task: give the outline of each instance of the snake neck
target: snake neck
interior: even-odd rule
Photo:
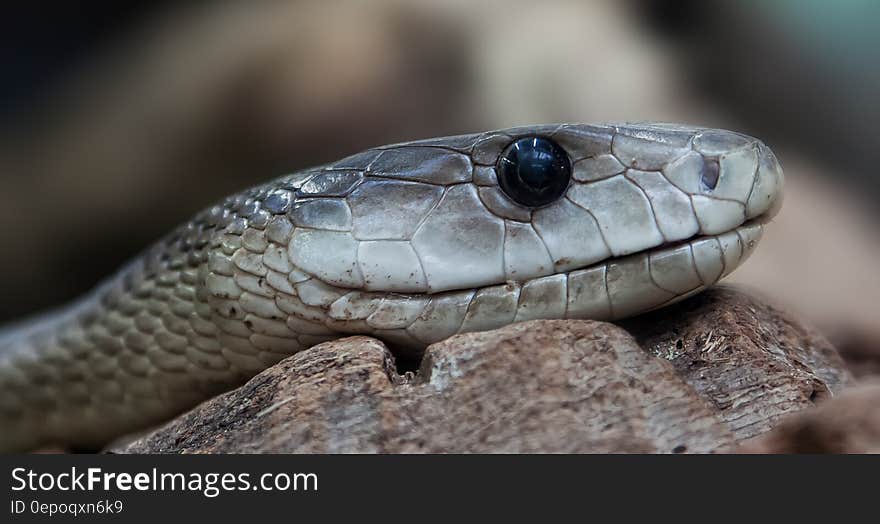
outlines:
[[[90,293],[65,307],[0,330],[0,432],[0,451],[20,451],[43,445],[65,443],[86,449],[100,449],[112,436],[150,426],[247,378],[225,362],[209,377],[204,372],[193,375],[182,362],[190,362],[184,354],[186,337],[175,332],[180,330],[180,318],[167,312],[167,302],[150,300],[138,295],[137,282],[156,284],[142,261],[131,265]],[[176,274],[173,287],[179,295],[183,271],[178,269],[163,275],[167,283],[170,273]],[[190,308],[208,308],[193,295]]]

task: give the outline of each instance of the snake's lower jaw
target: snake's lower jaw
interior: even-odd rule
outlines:
[[[583,304],[570,305],[568,318],[589,318],[603,320],[618,320],[662,307],[683,300],[712,286],[735,270],[751,255],[763,234],[764,225],[761,220],[751,220],[730,231],[715,235],[697,237],[680,243],[661,246],[648,251],[613,260],[586,272],[599,271],[605,280],[595,286],[604,290],[607,301],[597,308],[595,303],[585,309]],[[570,291],[577,288],[576,281],[580,279],[580,272],[573,272],[569,278]],[[576,303],[581,301],[574,295]]]

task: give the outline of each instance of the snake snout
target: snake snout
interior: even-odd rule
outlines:
[[[773,151],[761,142],[757,143],[758,164],[752,189],[747,202],[747,215],[749,219],[761,217],[769,220],[775,216],[781,208],[783,200],[783,194],[784,178],[783,171]]]

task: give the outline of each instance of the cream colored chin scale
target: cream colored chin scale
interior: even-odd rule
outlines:
[[[461,332],[485,330],[534,318],[620,318],[669,304],[714,284],[748,258],[781,199],[783,176],[774,155],[758,140],[734,132],[663,124],[605,125],[559,124],[510,129],[378,147],[335,162],[281,177],[233,196],[194,217],[89,294],[65,309],[0,332],[0,449],[19,450],[50,444],[98,447],[113,437],[160,422],[213,395],[233,387],[289,355],[326,340],[358,333],[383,339],[404,357],[417,358],[427,345]]]

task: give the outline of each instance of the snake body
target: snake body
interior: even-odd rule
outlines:
[[[667,124],[564,125],[526,127],[377,147],[336,162],[284,176],[229,197],[184,224],[80,300],[60,310],[0,331],[0,451],[23,450],[42,445],[100,446],[116,436],[155,424],[237,385],[289,355],[334,338],[360,333],[382,339],[400,355],[417,357],[427,345],[458,333],[492,329],[509,323],[538,318],[618,319],[669,304],[701,291],[731,272],[751,253],[767,221],[781,201],[782,173],[772,152],[757,139],[732,132]],[[517,204],[499,187],[497,163],[504,148],[519,137],[549,137],[564,149],[571,161],[571,181],[562,197],[537,209]]]

